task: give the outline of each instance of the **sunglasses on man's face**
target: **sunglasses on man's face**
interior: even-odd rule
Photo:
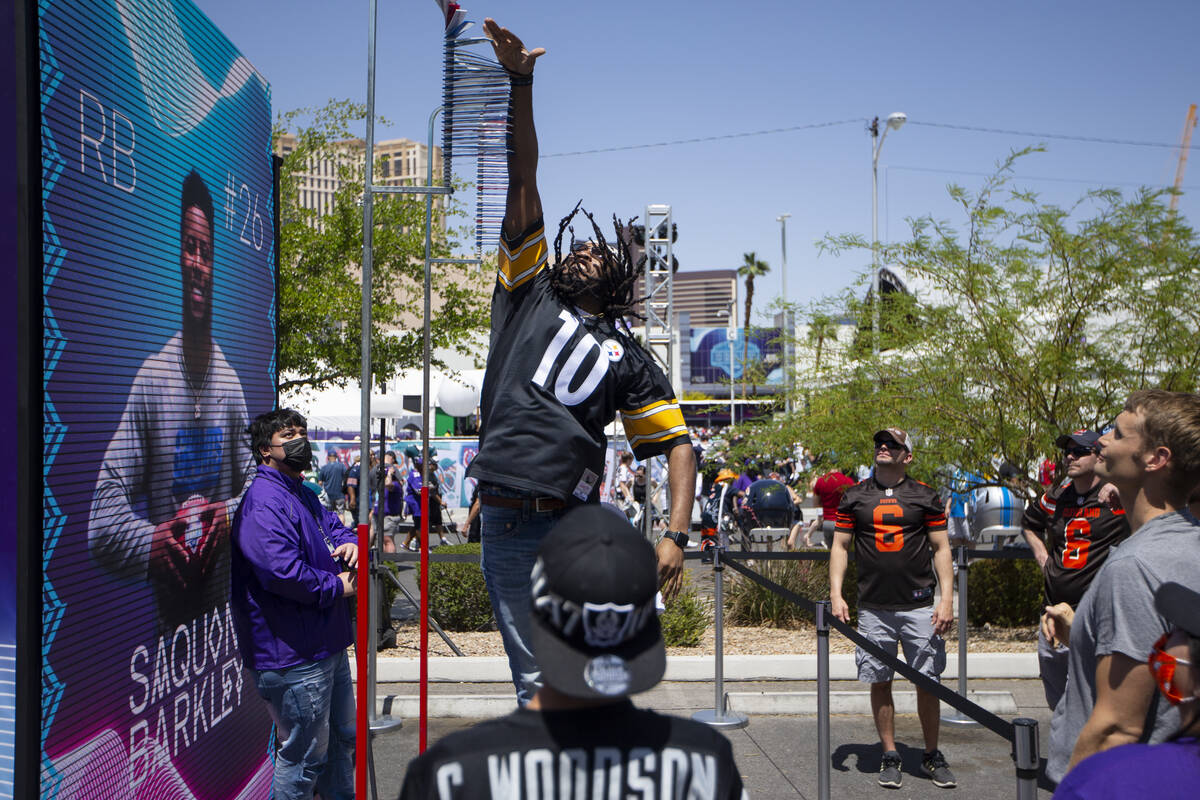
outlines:
[[[1079,446],[1066,449],[1064,452],[1066,456],[1081,458],[1091,455],[1095,452],[1095,448]]]
[[[898,450],[905,450],[903,446],[892,440],[883,440],[875,443],[875,449],[877,450],[881,447],[888,449],[889,451]]]

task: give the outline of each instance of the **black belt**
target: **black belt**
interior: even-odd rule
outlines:
[[[541,513],[560,510],[567,507],[567,502],[559,498],[546,496],[511,497],[507,496],[481,493],[479,497],[481,504],[498,507],[521,509],[528,509],[536,513]]]

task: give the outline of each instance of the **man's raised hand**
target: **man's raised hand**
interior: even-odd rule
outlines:
[[[492,18],[486,18],[484,22],[484,31],[492,43],[497,59],[502,66],[511,73],[522,75],[532,74],[535,60],[546,53],[545,48],[536,48],[530,52],[526,50],[521,40],[509,30],[500,26]]]

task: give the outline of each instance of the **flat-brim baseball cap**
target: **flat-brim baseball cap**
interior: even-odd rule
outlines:
[[[546,684],[578,699],[618,698],[646,691],[661,681],[666,665],[665,647],[655,605],[658,582],[655,552],[643,535],[619,512],[597,505],[586,505],[568,512],[542,541],[532,576],[532,649]]]

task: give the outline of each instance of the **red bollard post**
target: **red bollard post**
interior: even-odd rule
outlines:
[[[355,797],[367,798],[369,739],[370,735],[368,713],[369,655],[368,651],[370,638],[369,571],[369,525],[360,523],[357,527],[358,540],[357,589],[356,595],[357,623],[355,654],[357,680],[356,739],[356,751]]]
[[[421,555],[420,566],[420,636],[419,677],[420,681],[419,704],[419,753],[425,753],[427,740],[428,670],[428,623],[429,615],[428,600],[429,528],[429,488],[423,485],[421,491],[421,540],[420,551]]]

